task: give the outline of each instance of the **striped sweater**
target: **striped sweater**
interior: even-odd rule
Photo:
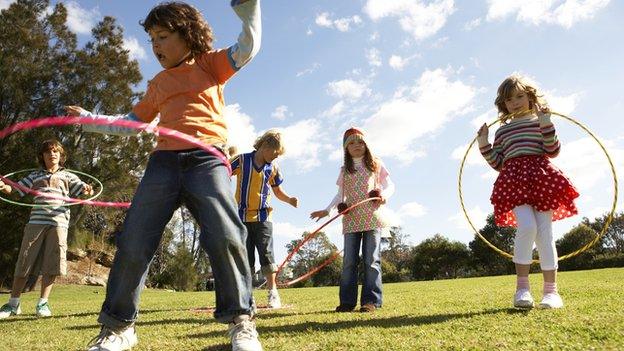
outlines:
[[[74,174],[61,168],[54,173],[41,169],[33,172],[18,182],[21,186],[43,193],[65,197],[76,197],[83,192],[85,184]],[[64,201],[40,196],[34,196],[34,204],[46,205],[46,207],[33,207],[30,216],[29,224],[36,224],[49,225],[68,228],[70,216],[70,208],[62,206]],[[15,187],[15,191],[22,197],[27,194],[21,190]]]
[[[493,146],[489,144],[484,145],[480,145],[480,152],[486,160],[495,170],[500,171],[505,161],[515,157],[534,155],[545,155],[552,158],[557,156],[560,150],[560,143],[556,135],[554,125],[549,122],[540,126],[538,118],[534,115],[527,118],[516,118],[511,120],[508,124],[503,124],[496,132]]]

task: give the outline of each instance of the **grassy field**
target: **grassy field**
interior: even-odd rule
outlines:
[[[384,285],[384,307],[373,314],[332,312],[338,301],[338,287],[281,290],[282,302],[288,306],[280,310],[260,311],[257,323],[264,350],[495,350],[624,350],[624,268],[560,273],[559,288],[566,304],[565,309],[520,311],[509,307],[516,280],[513,276],[491,277]],[[99,330],[95,320],[104,296],[104,289],[84,286],[57,286],[50,301],[54,316],[47,319],[37,319],[34,315],[34,307],[38,294],[24,294],[22,305],[23,315],[0,321],[0,350],[81,350]],[[185,293],[147,290],[142,295],[141,312],[137,326],[139,345],[133,350],[229,350],[225,326],[214,321],[211,314],[201,309],[214,305],[214,292]],[[537,301],[541,297],[541,275],[531,275],[532,292]],[[266,304],[266,290],[254,291],[259,304]],[[3,304],[8,295],[0,295]]]

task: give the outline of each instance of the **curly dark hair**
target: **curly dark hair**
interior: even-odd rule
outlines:
[[[139,22],[146,32],[147,32],[155,26],[160,26],[172,32],[177,32],[187,44],[191,51],[193,57],[212,50],[212,43],[214,38],[212,30],[199,11],[194,7],[188,4],[181,2],[164,2],[154,7],[147,16],[144,21]]]

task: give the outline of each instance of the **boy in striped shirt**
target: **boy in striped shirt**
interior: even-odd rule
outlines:
[[[236,197],[239,215],[247,230],[247,238],[246,243],[249,262],[252,274],[255,272],[255,252],[257,248],[262,272],[267,279],[268,297],[268,308],[281,308],[281,303],[276,284],[277,265],[274,258],[273,245],[272,224],[270,220],[272,209],[269,204],[271,188],[278,199],[295,207],[298,207],[298,198],[287,195],[281,187],[283,179],[278,167],[273,161],[285,152],[281,139],[281,134],[275,130],[269,130],[255,141],[253,152],[238,155],[231,159],[232,175],[237,176]]]
[[[15,315],[21,314],[20,301],[20,296],[30,274],[42,274],[41,294],[36,309],[37,317],[50,317],[51,313],[48,303],[48,298],[57,275],[66,275],[66,269],[67,229],[69,224],[70,212],[69,208],[63,206],[63,200],[52,198],[45,195],[52,195],[56,197],[76,197],[80,194],[92,195],[93,191],[91,186],[83,182],[75,175],[62,168],[66,160],[66,154],[62,145],[56,140],[47,140],[42,143],[38,153],[38,160],[43,169],[32,172],[17,183],[23,187],[30,189],[42,194],[35,194],[34,203],[45,207],[33,207],[29,221],[25,227],[21,247],[15,269],[13,285],[9,302],[0,308],[0,320]],[[0,191],[9,194],[14,191],[23,197],[27,193],[19,188],[13,188],[0,180]]]

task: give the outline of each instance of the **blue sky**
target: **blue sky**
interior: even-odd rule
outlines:
[[[383,159],[398,189],[387,205],[387,214],[403,227],[413,245],[437,233],[467,243],[474,237],[461,213],[457,193],[457,176],[461,157],[480,124],[496,118],[493,102],[498,84],[514,71],[528,76],[542,88],[553,110],[575,117],[598,135],[608,148],[620,174],[624,174],[624,143],[622,83],[624,79],[624,47],[620,44],[624,33],[624,2],[604,0],[542,0],[432,1],[410,0],[297,1],[263,0],[263,46],[258,56],[229,83],[225,90],[232,141],[242,151],[249,150],[254,138],[269,128],[281,128],[287,140],[287,153],[279,162],[285,176],[284,189],[301,200],[296,210],[274,199],[275,246],[278,260],[286,256],[285,243],[316,227],[308,218],[310,211],[324,208],[336,192],[335,182],[341,162],[341,136],[346,127],[357,126],[366,129],[371,150]],[[562,143],[562,154],[553,161],[569,175],[580,190],[579,216],[555,223],[555,236],[560,236],[584,216],[592,218],[609,210],[614,188],[608,165],[597,144],[575,126],[555,116],[554,120]],[[89,36],[89,29],[104,15],[113,15],[124,28],[127,47],[139,63],[145,80],[136,90],[144,90],[146,81],[161,70],[149,47],[148,38],[138,24],[156,2],[149,1],[64,1],[70,11],[69,25],[83,43]],[[465,203],[475,223],[481,223],[492,209],[488,199],[496,175],[479,155],[472,153],[464,172]],[[216,33],[216,48],[233,44],[240,30],[240,23],[226,1],[188,1],[200,9]],[[338,247],[343,247],[338,220],[327,232]],[[12,1],[0,0],[0,9],[8,6]]]

